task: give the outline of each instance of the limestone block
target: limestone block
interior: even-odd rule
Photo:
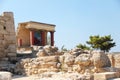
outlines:
[[[47,45],[43,47],[47,53],[50,53],[52,49],[53,48],[49,45]]]
[[[7,56],[11,57],[16,56],[16,53],[8,53]]]
[[[85,66],[83,67],[87,66],[90,66],[91,62],[90,57],[91,59],[91,55],[89,54],[80,54],[79,56],[75,58],[75,63],[80,65],[81,66]]]
[[[0,37],[3,37],[4,35],[5,34],[0,34]]]
[[[7,41],[8,44],[16,44],[16,41],[12,40]]]
[[[4,52],[4,47],[0,47],[0,52]]]
[[[113,78],[118,78],[119,77],[119,73],[117,72],[106,72],[102,73],[95,73],[94,76],[94,80],[107,80]]]
[[[46,56],[48,55],[46,51],[43,49],[41,50],[39,50],[36,55],[37,57]]]
[[[4,35],[4,39],[9,41],[10,40],[16,41],[14,40],[16,39],[15,35]]]
[[[120,80],[120,78],[114,78],[112,79],[108,79],[111,80]]]
[[[12,44],[11,43],[8,47],[9,51],[12,52],[16,52],[16,45]]]
[[[0,60],[7,61],[8,61],[8,58],[1,58]]]
[[[41,68],[51,68],[49,67],[57,68],[57,62],[49,62],[45,63],[42,63],[40,64]]]
[[[107,54],[106,54],[103,52],[95,52],[97,51],[93,52],[93,55],[91,59],[93,62],[95,67],[98,68],[106,67],[110,67],[111,65],[110,59],[108,58]]]
[[[15,49],[16,48],[15,44],[11,44],[10,43],[9,48],[14,48]]]
[[[7,55],[3,52],[0,52],[0,58],[2,58],[6,56]]]
[[[1,40],[0,38],[0,47],[3,47],[4,41],[5,40]]]
[[[64,62],[69,66],[73,65],[75,60],[74,56],[70,54],[67,56],[65,54],[65,57]],[[67,53],[66,52],[66,54],[67,54]]]
[[[59,70],[55,68],[50,69],[52,68],[40,68],[38,71],[38,73],[49,72],[58,72]]]
[[[114,54],[107,54],[107,55],[110,60],[112,68],[113,67],[115,67],[115,63]]]
[[[0,36],[0,40],[4,40],[4,37],[2,36]]]
[[[12,76],[11,78],[12,74],[9,72],[0,72],[0,80],[12,80]]]
[[[59,58],[58,56],[46,56],[44,57],[39,57],[39,61],[50,62],[58,62],[59,61],[58,57]]]
[[[120,54],[115,54],[114,56],[115,62],[115,66],[116,68],[120,68]]]

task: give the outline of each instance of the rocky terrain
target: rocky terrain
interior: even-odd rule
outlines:
[[[34,75],[38,75],[38,77],[43,78],[47,77],[51,78],[55,76],[59,77],[64,78],[65,76],[65,79],[70,78],[70,80],[78,80],[82,79],[87,80],[104,80],[99,78],[99,76],[104,75],[105,76],[104,78],[106,79],[117,78],[120,76],[119,71],[120,73],[120,67],[119,58],[120,54],[107,54],[103,52],[97,51],[88,51],[82,50],[78,48],[75,48],[71,50],[67,51],[59,51],[57,47],[49,46],[45,46],[43,47],[38,47],[40,48],[33,47],[33,49],[38,53],[35,53],[33,54],[37,56],[33,58],[31,58],[21,59],[17,64],[16,62],[16,67],[14,72],[17,74],[28,75],[26,76]],[[112,75],[112,77],[108,77],[107,75]],[[70,77],[71,75],[73,78],[73,79]],[[98,76],[98,77],[94,77],[97,76]],[[57,78],[59,79],[61,78]]]
[[[67,51],[61,51],[57,49],[59,48],[52,46],[46,46],[42,47],[40,46],[38,47],[34,46],[32,51],[33,51],[32,55],[34,56],[32,57],[18,59],[20,60],[15,64],[13,69],[11,72],[14,74],[21,76],[36,76],[28,80],[120,80],[120,54],[104,53],[105,52],[95,51],[88,51],[82,50],[78,48],[75,48],[71,50]],[[13,80],[22,80],[22,79],[13,77]],[[0,79],[3,80],[5,79]],[[10,80],[12,79],[7,79]],[[25,78],[27,79],[27,77]]]

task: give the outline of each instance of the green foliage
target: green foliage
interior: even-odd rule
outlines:
[[[86,42],[88,43],[87,44],[91,45],[91,47],[95,49],[99,49],[105,52],[109,52],[110,49],[115,46],[115,42],[111,42],[114,40],[112,38],[111,40],[111,35],[103,36],[101,37],[98,35],[94,36],[90,36],[90,40]]]
[[[85,45],[81,44],[79,44],[75,47],[85,50],[90,50],[90,47],[89,47],[84,44]]]
[[[65,48],[64,44],[61,48],[61,51],[68,51],[67,48]]]

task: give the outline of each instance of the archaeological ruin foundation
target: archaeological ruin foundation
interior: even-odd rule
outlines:
[[[29,76],[33,75],[37,76],[38,80],[120,80],[120,53],[105,53],[101,51],[96,51],[92,50],[86,51],[88,50],[83,50],[78,48],[74,48],[70,50],[65,51],[63,50],[59,50],[58,47],[54,46],[54,39],[55,25],[31,21],[27,22],[19,23],[18,26],[16,34],[15,31],[14,20],[13,13],[11,12],[4,12],[0,17],[0,80],[12,80],[12,74],[19,75]],[[19,49],[21,49],[24,53],[27,49],[28,51],[30,50],[29,56],[25,54],[21,56],[15,51]],[[50,45],[48,45],[47,40],[47,33],[50,33]],[[7,72],[1,72],[3,71],[9,71]]]

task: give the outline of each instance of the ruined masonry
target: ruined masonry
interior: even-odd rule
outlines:
[[[1,63],[2,65],[3,66],[2,62],[3,63],[5,63],[5,61],[8,62],[6,61],[11,61],[16,59],[16,42],[15,31],[14,22],[13,13],[11,12],[4,12],[0,17],[0,67],[1,67]]]

